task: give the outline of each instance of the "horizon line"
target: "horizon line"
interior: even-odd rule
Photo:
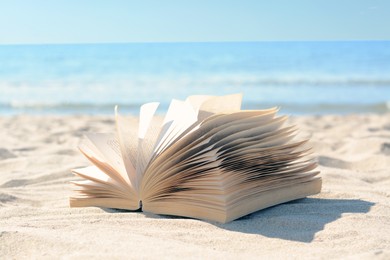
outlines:
[[[0,43],[0,46],[24,46],[47,45],[93,45],[124,44],[181,44],[204,43],[270,43],[275,42],[273,43],[290,42],[390,42],[390,39],[340,39],[342,40],[334,39],[321,39],[317,40],[309,39],[305,39],[299,40],[295,39],[293,40],[242,40],[244,41],[238,40],[216,41],[134,41],[124,42],[126,41],[120,42],[122,41],[114,42],[116,41],[110,42],[66,42],[62,43],[56,42],[30,43]]]

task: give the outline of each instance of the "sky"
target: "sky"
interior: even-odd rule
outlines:
[[[194,0],[78,0],[0,0],[0,44],[98,43],[147,42],[203,42],[244,41],[279,41],[302,40],[390,40],[390,1],[384,0]]]

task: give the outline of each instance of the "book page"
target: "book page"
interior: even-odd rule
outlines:
[[[242,96],[242,94],[234,94],[230,95],[222,96],[217,96],[211,97],[205,100],[204,101],[204,102],[200,104],[199,109],[198,120],[201,121],[214,114],[221,113],[230,113],[237,112],[241,110]]]
[[[254,120],[251,122],[243,124],[237,124],[229,126],[215,134],[212,141],[218,147],[225,144],[229,143],[237,139],[244,137],[256,136],[266,132],[275,131],[282,126],[287,119],[286,115],[280,117],[274,118],[263,124],[259,124],[258,122]]]
[[[119,182],[112,178],[104,172],[100,170],[97,166],[91,166],[87,167],[78,169],[73,169],[72,171],[74,174],[79,176],[87,180],[91,181],[95,183],[95,185],[99,184],[106,189],[108,189],[114,191],[118,194],[123,194],[124,198],[128,197],[132,197],[136,198],[137,197],[135,193],[134,194],[134,190],[130,189],[121,182]],[[78,184],[83,183],[83,181],[77,181],[72,183]]]
[[[123,163],[126,171],[127,176],[133,187],[136,187],[137,180],[136,175],[136,169],[137,143],[137,128],[131,125],[130,121],[120,115],[118,111],[118,107],[115,107],[115,112],[116,126],[119,146],[121,157]]]
[[[158,128],[152,126],[154,115],[160,103],[155,102],[153,103],[148,103],[141,106],[140,113],[140,118],[138,136],[138,148],[136,170],[137,182],[136,186],[138,191],[139,183],[141,181],[143,172],[149,161],[152,155],[153,151],[153,145],[157,139],[158,133]]]
[[[208,99],[215,96],[205,95],[193,95],[186,98],[185,102],[190,103],[196,112],[198,112],[201,105]]]
[[[93,134],[92,133],[85,135],[90,141],[93,144],[103,157],[107,164],[109,164],[114,170],[120,174],[123,180],[131,186],[131,183],[127,174],[123,161],[119,143],[115,136],[111,134]]]
[[[183,137],[197,129],[199,127],[199,123],[208,117],[216,113],[231,113],[240,111],[242,99],[242,94],[234,94],[220,97],[218,96],[195,95],[189,97],[184,101],[173,100],[170,105],[169,109],[164,121],[164,125],[156,146],[154,155],[158,154]],[[191,118],[195,116],[198,118]]]
[[[95,146],[90,140],[87,139],[81,143],[78,148],[86,157],[88,159],[102,172],[117,183],[129,190],[133,190],[133,188],[123,177],[112,165],[112,164],[107,162],[107,160],[102,154]]]
[[[176,158],[185,158],[196,152],[203,150],[209,141],[209,138],[229,125],[242,120],[254,117],[256,121],[263,120],[268,121],[272,119],[276,113],[276,109],[274,107],[273,109],[253,111],[243,111],[225,115],[215,115],[201,123],[201,127],[183,137],[183,138],[172,144],[172,146],[163,151],[159,156],[153,159],[152,163],[148,167],[144,182],[147,182],[156,171],[156,169],[162,170],[175,164]]]
[[[197,116],[196,112],[192,106],[188,102],[176,100],[172,100],[167,113],[164,119],[163,126],[156,143],[153,153],[155,155],[159,154],[165,148],[178,136],[185,131],[192,125],[197,122]]]
[[[184,149],[188,150],[192,146],[201,141],[210,137],[232,125],[237,124],[238,122],[242,123],[247,120],[261,122],[267,122],[271,120],[274,116],[277,110],[274,108],[266,110],[242,111],[229,114],[219,115],[215,115],[208,118],[199,125],[199,127],[174,144],[174,149],[167,154],[168,150],[164,152],[164,156],[171,156],[171,152],[178,152]]]

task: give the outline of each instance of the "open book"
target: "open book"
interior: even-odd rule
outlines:
[[[80,150],[95,166],[72,170],[74,174],[85,180],[74,181],[74,194],[70,199],[70,207],[79,207],[92,206],[145,211],[158,214],[183,216],[225,223],[267,207],[319,193],[321,189],[321,179],[315,169],[317,164],[310,156],[310,148],[305,140],[296,140],[297,130],[295,126],[285,126],[286,116],[276,116],[277,108],[263,110],[241,110],[241,93],[227,96],[190,96],[185,101],[173,100],[164,119],[154,115],[159,103],[149,103],[141,106],[138,125],[131,125],[127,118],[120,116],[116,110],[116,134],[87,134],[85,142],[80,145]]]

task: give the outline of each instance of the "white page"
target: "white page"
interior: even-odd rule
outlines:
[[[96,182],[105,183],[117,183],[117,182],[105,173],[95,166],[88,166],[88,167],[76,169],[72,170],[74,173],[82,176],[86,179],[91,180]]]
[[[115,111],[116,127],[122,161],[124,165],[127,175],[133,187],[135,187],[137,182],[136,175],[136,170],[137,144],[137,130],[136,126],[132,126],[130,122],[125,118],[120,115],[118,111],[118,107],[115,107]]]
[[[188,97],[186,97],[188,98],[184,101],[190,103],[196,112],[198,112],[200,107],[206,100],[211,98],[215,96],[205,95],[193,95]]]
[[[189,130],[195,130],[197,127],[193,129],[189,129],[189,127],[194,126],[195,123],[199,123],[208,117],[216,113],[230,113],[240,111],[242,100],[242,94],[231,94],[233,95],[219,96],[198,95],[190,96],[184,102],[182,101],[173,100],[171,104],[164,122],[169,125],[168,120],[173,120],[170,124],[169,128],[165,132],[164,140],[156,145],[160,147],[155,153],[159,153],[173,143],[179,138],[182,137],[190,132]],[[194,108],[192,113],[190,107]],[[196,115],[197,119],[191,117]],[[179,124],[177,120],[181,120]]]
[[[107,164],[108,164],[117,171],[126,182],[131,185],[131,183],[128,176],[124,165],[119,143],[115,136],[110,134],[90,133],[85,135],[96,148],[104,158]]]
[[[158,101],[152,103],[148,103],[141,106],[140,111],[140,119],[138,135],[138,149],[136,169],[137,183],[137,191],[139,186],[138,183],[141,181],[144,170],[148,163],[150,158],[153,151],[153,145],[151,145],[151,142],[154,142],[156,138],[158,133],[151,126],[153,119],[155,113],[159,105]]]
[[[211,115],[219,113],[230,113],[237,112],[241,110],[242,96],[242,94],[231,94],[233,95],[217,96],[213,96],[209,98],[204,100],[204,102],[200,104],[199,108],[198,121],[202,121]]]
[[[161,152],[166,147],[178,136],[186,130],[197,121],[197,115],[192,106],[189,102],[182,101],[176,100],[172,100],[167,113],[164,119],[162,130],[157,140],[154,150],[153,154],[155,155]]]
[[[113,187],[111,188],[119,189],[118,193],[127,194],[131,194],[136,195],[133,190],[128,188],[127,186],[122,183],[124,182],[119,182],[116,180],[112,178],[104,172],[100,170],[97,166],[88,166],[88,167],[76,169],[72,170],[73,173],[82,177],[95,183],[100,183],[106,186]],[[77,184],[77,183],[81,183],[79,180],[78,182],[74,182]]]

